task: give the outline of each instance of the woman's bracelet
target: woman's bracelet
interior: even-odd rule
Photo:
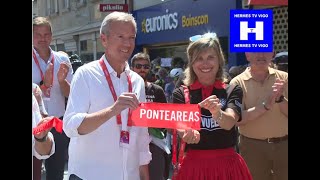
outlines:
[[[222,121],[222,110],[220,108],[219,113],[219,117],[215,120],[219,123],[223,122]]]

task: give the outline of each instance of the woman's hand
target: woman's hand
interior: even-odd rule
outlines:
[[[204,108],[210,111],[210,112],[214,117],[218,117],[222,106],[219,99],[216,95],[212,95],[210,96],[204,100],[202,102],[198,103],[201,108]]]
[[[195,144],[199,143],[200,139],[200,134],[197,130],[189,129],[187,130],[178,130],[178,133],[179,135],[182,139],[184,141],[188,144]]]

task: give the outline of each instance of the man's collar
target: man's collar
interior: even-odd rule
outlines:
[[[248,80],[252,78],[252,76],[250,72],[251,67],[247,67],[245,71],[244,72],[244,80]],[[274,69],[270,67],[268,67],[268,69],[269,75],[274,74],[275,74],[275,69]]]
[[[104,55],[103,54],[103,59],[106,65],[106,67],[107,67],[110,74],[115,74],[113,75],[117,76],[117,72],[113,69],[107,60],[106,56]],[[130,70],[130,66],[129,66],[128,62],[124,62],[126,63],[125,66],[124,72],[127,74],[129,74]]]

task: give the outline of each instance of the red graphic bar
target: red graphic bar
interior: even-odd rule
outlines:
[[[248,0],[248,5],[279,5],[277,6],[283,5],[288,6],[288,0]]]
[[[183,104],[161,103],[154,103],[149,102],[145,103],[141,103],[139,107],[136,110],[132,111],[132,126],[152,127],[161,128],[184,129],[190,129],[190,128],[198,130],[200,129],[200,121],[201,117],[200,106],[197,104]]]

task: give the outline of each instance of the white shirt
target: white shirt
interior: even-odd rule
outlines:
[[[65,111],[65,98],[61,91],[59,83],[57,77],[57,75],[61,62],[66,62],[70,64],[71,65],[69,58],[63,54],[58,52],[54,51],[50,48],[51,54],[47,63],[39,56],[38,52],[34,49],[33,50],[35,53],[36,57],[38,60],[41,70],[44,76],[46,70],[51,62],[52,62],[52,54],[54,57],[54,73],[53,84],[50,93],[50,100],[48,101],[44,98],[43,97],[45,108],[47,111],[49,116],[54,116],[59,118],[60,117],[64,115]],[[41,80],[41,74],[39,69],[33,57],[32,58],[32,82],[33,82],[39,85]],[[66,78],[69,82],[71,82],[73,75],[73,71],[71,67],[70,66],[68,74]]]
[[[84,65],[78,68],[73,78],[66,112],[64,117],[63,128],[67,136],[70,137],[68,173],[76,175],[85,180],[100,180],[104,179],[121,180],[140,180],[139,171],[139,166],[148,164],[151,159],[151,154],[149,150],[149,146],[150,140],[147,128],[141,127],[128,127],[130,135],[129,148],[120,147],[119,143],[121,126],[116,124],[116,116],[111,118],[94,131],[85,135],[79,135],[77,129],[80,125],[87,114],[99,111],[112,105],[114,101],[112,94],[110,90],[105,76],[98,60]],[[116,73],[103,56],[115,89],[117,96],[124,92],[128,92],[128,86],[126,72],[131,78],[134,93],[135,92],[140,102],[145,102],[145,91],[143,79],[136,73],[130,70],[127,63],[124,71],[118,78]],[[128,109],[121,112],[122,123],[126,125],[128,116]]]
[[[32,128],[36,127],[36,126],[42,118],[40,112],[38,104],[36,99],[34,95],[32,95]],[[40,155],[35,149],[35,141],[33,133],[32,135],[32,156],[34,156],[38,159],[46,159],[50,157],[55,151],[55,145],[53,136],[51,132],[48,133],[48,138],[50,138],[53,142],[52,148],[49,154],[50,155]]]
[[[39,101],[38,103],[39,109],[41,114],[43,114],[47,115],[48,114],[43,104],[44,104],[42,97],[41,99],[40,103]],[[37,84],[33,83],[32,84],[32,92],[36,91],[34,90],[38,88],[41,89],[40,88]],[[42,91],[40,90],[40,92],[39,92],[41,96],[42,96]]]

